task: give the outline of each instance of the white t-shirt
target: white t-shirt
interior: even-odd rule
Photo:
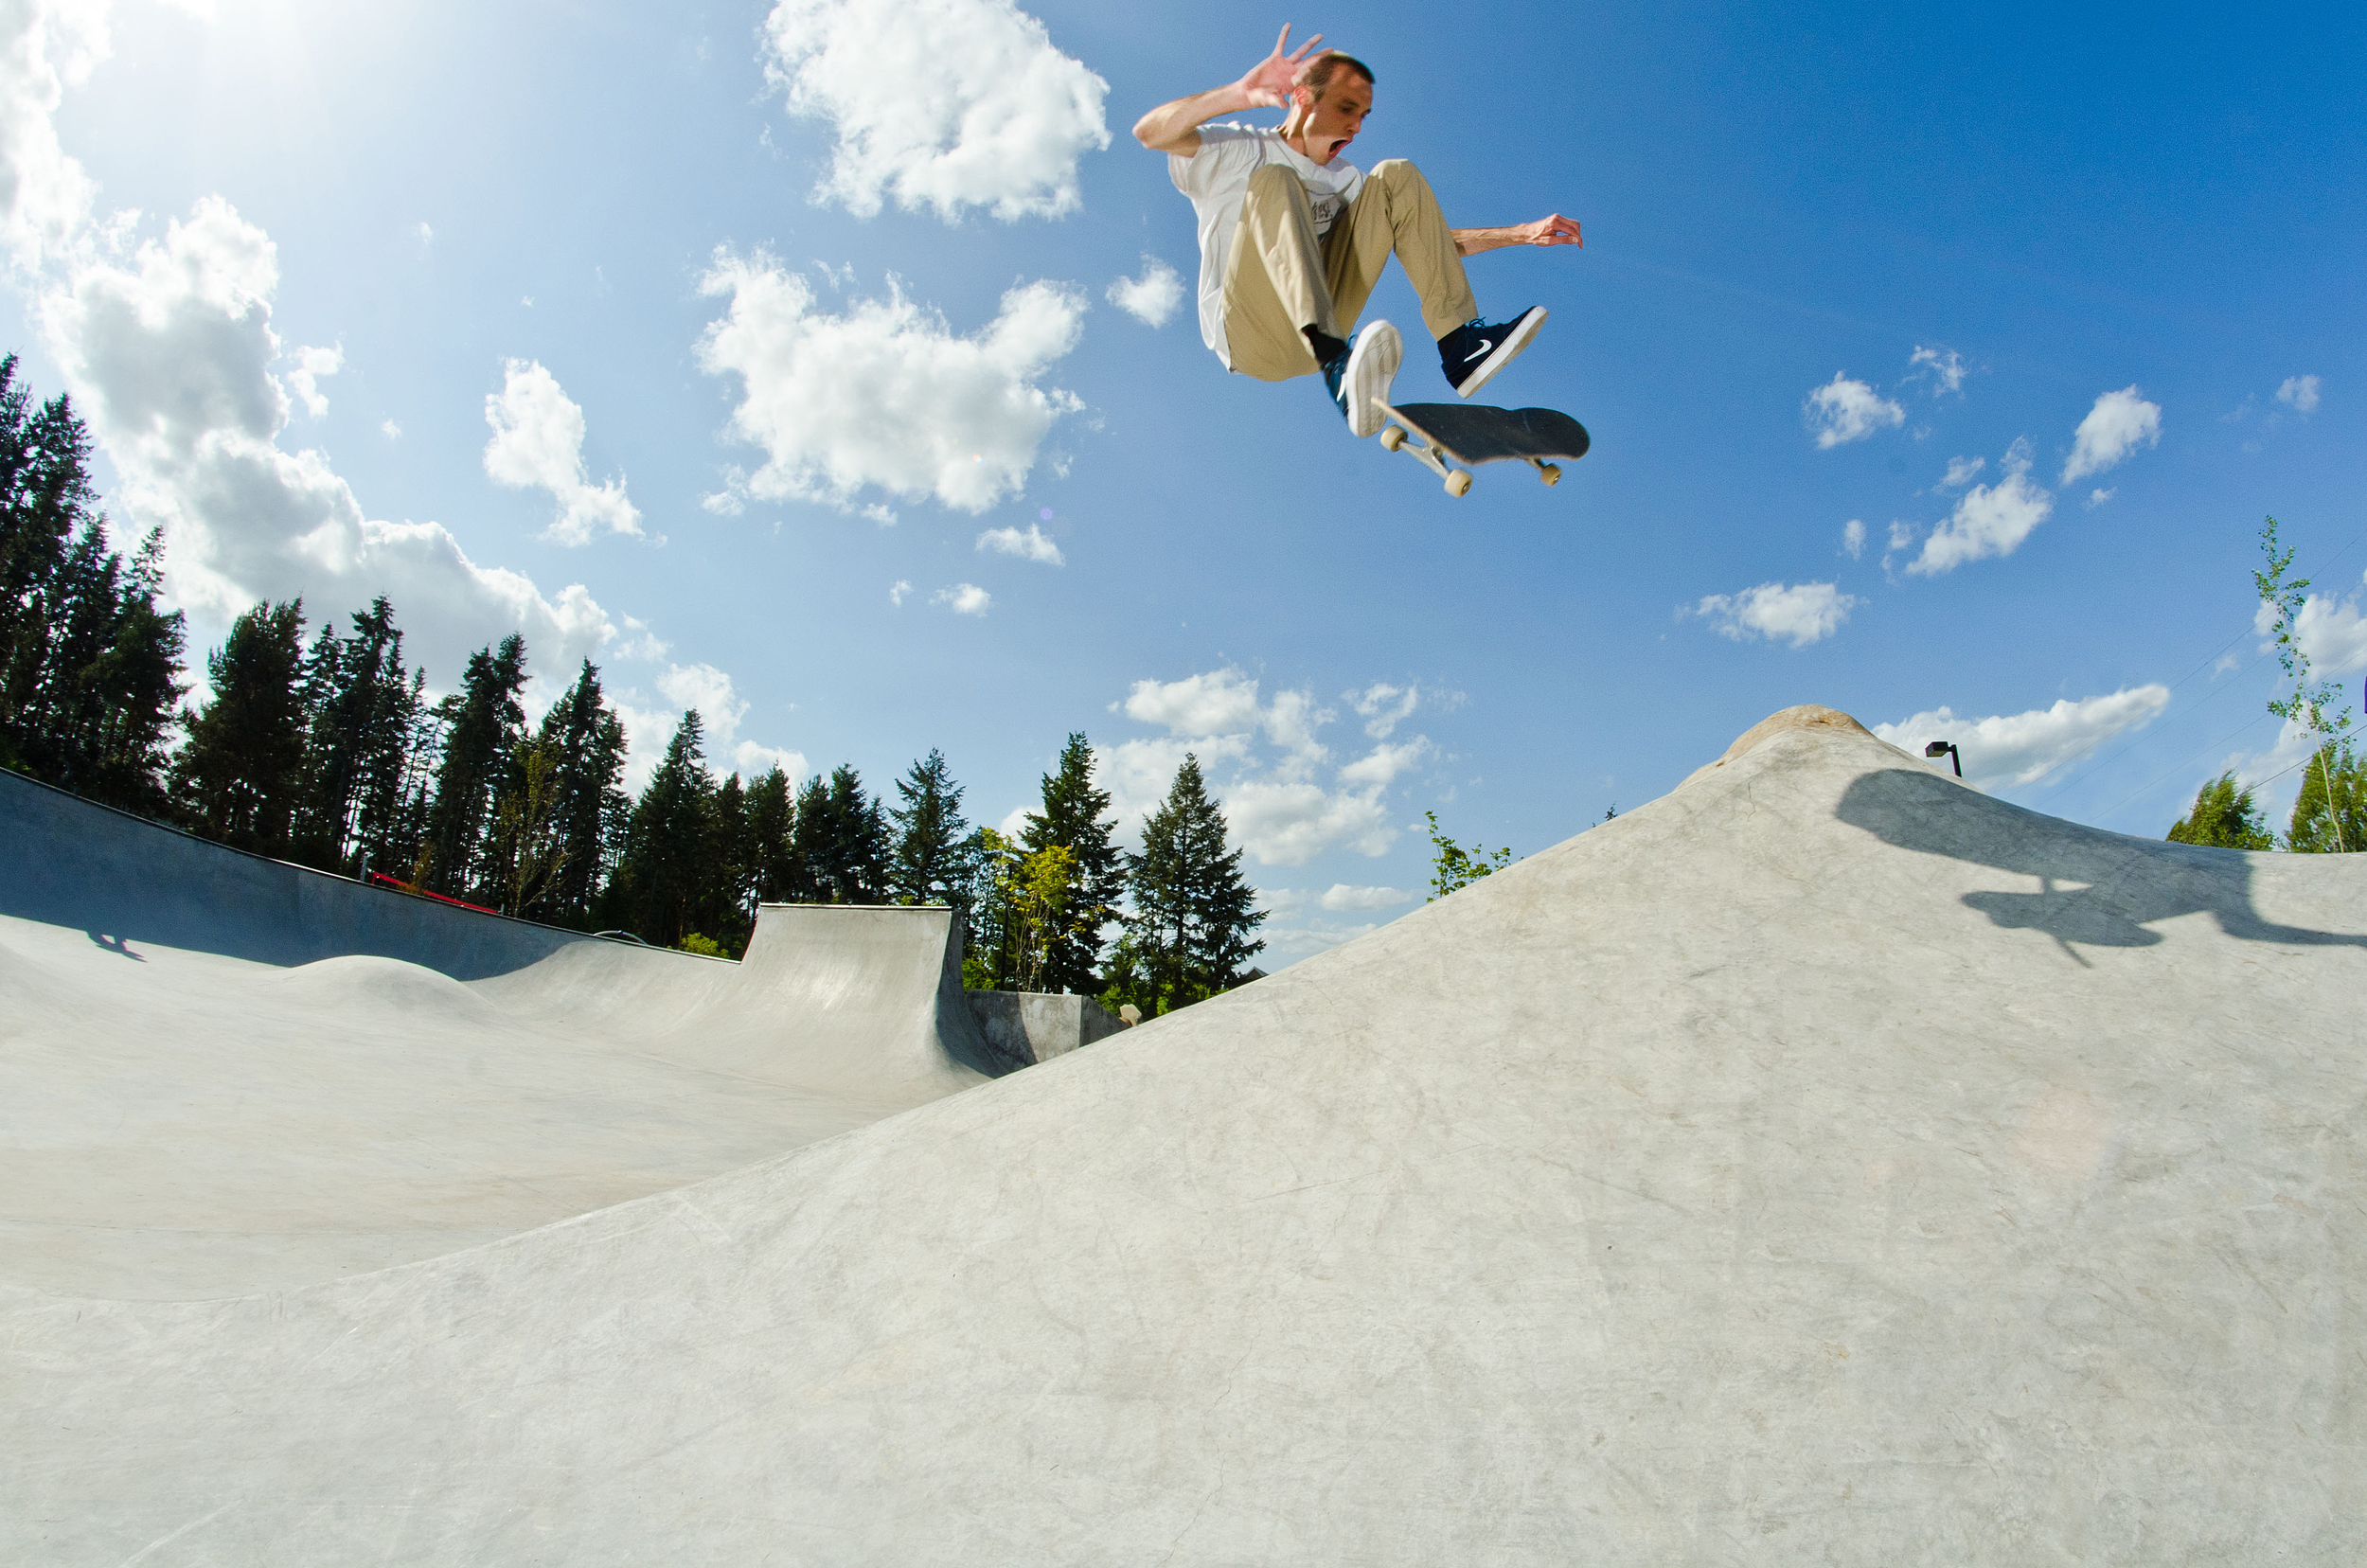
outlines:
[[[1230,369],[1231,362],[1224,330],[1222,300],[1223,276],[1250,181],[1256,169],[1272,162],[1287,165],[1297,174],[1310,200],[1318,235],[1324,235],[1360,191],[1365,176],[1356,167],[1336,160],[1319,166],[1288,145],[1277,131],[1235,124],[1200,126],[1201,146],[1193,155],[1169,154],[1170,176],[1177,188],[1191,199],[1196,209],[1201,258],[1199,310],[1203,341]]]

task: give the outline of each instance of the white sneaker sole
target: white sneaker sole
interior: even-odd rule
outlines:
[[[1469,399],[1496,373],[1520,354],[1545,321],[1548,312],[1540,306],[1528,311],[1468,380],[1457,387],[1458,397]]]
[[[1344,381],[1348,401],[1347,416],[1351,434],[1360,439],[1377,434],[1387,421],[1381,406],[1386,403],[1402,359],[1402,337],[1393,325],[1384,320],[1368,323],[1356,337]]]

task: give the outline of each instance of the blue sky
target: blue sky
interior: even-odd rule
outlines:
[[[2355,8],[1569,7],[1360,7],[1341,13],[874,0],[653,6],[15,0],[0,11],[9,334],[40,389],[71,388],[93,422],[117,521],[168,526],[176,594],[204,644],[252,598],[301,591],[317,617],[387,591],[437,684],[476,646],[522,625],[543,676],[593,656],[630,712],[645,765],[685,704],[703,707],[721,766],[856,764],[876,788],[936,745],[988,823],[1024,805],[1067,731],[1088,733],[1131,813],[1197,749],[1222,788],[1285,961],[1402,911],[1426,880],[1425,809],[1460,837],[1529,853],[1664,792],[1771,710],[1823,701],[1908,741],[1950,736],[1989,789],[2072,819],[2158,836],[2206,777],[2233,765],[2287,802],[2303,743],[2271,720],[2248,576],[2261,516],[2274,511],[2320,584],[2308,646],[2349,688],[2367,661],[2361,504],[2362,19]],[[1373,64],[1377,109],[1350,159],[1415,158],[1460,224],[1576,216],[1586,248],[1493,253],[1470,264],[1484,309],[1550,308],[1546,331],[1489,395],[1572,411],[1596,444],[1556,490],[1495,467],[1459,502],[1412,461],[1350,439],[1311,382],[1272,386],[1223,374],[1194,330],[1192,211],[1127,130],[1153,103],[1237,77],[1289,19]],[[1393,273],[1371,311],[1417,328],[1412,296]],[[1399,396],[1445,395],[1415,351]]]

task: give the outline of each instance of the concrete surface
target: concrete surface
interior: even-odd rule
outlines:
[[[1129,1026],[1095,999],[1078,995],[970,990],[966,993],[973,1016],[985,1040],[1003,1057],[1025,1064],[1036,1064],[1116,1034]]]
[[[632,946],[452,908],[207,844],[0,774],[0,1280],[70,1296],[188,1299],[286,1288],[442,1255],[751,1164],[980,1082],[997,1063],[963,1004],[951,911],[766,906],[743,965]]]
[[[1290,971],[1080,1051],[732,1173],[427,1262],[243,1299],[152,1304],[0,1292],[0,1559],[45,1563],[1559,1564],[2355,1563],[2367,1554],[2366,858],[2248,855],[2095,832],[1992,800],[1854,729],[1782,725],[1673,793]]]

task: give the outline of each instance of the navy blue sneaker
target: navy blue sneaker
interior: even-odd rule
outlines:
[[[1442,367],[1448,381],[1461,398],[1469,398],[1490,378],[1522,351],[1548,316],[1543,307],[1532,307],[1507,322],[1492,325],[1477,318],[1439,339]]]
[[[1325,380],[1333,399],[1347,420],[1352,435],[1361,439],[1376,434],[1387,420],[1382,411],[1402,358],[1402,340],[1397,329],[1389,322],[1377,320],[1361,328],[1352,345],[1344,345],[1322,365]]]

